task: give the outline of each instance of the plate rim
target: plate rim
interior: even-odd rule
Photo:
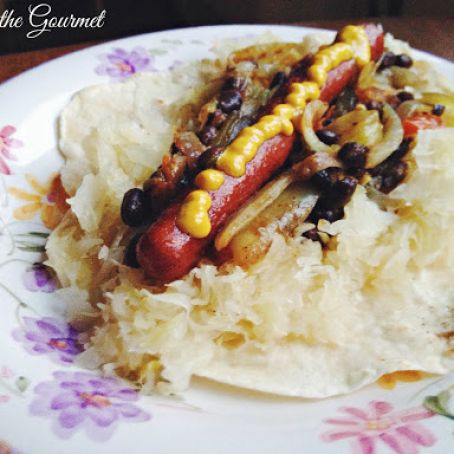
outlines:
[[[141,37],[159,37],[159,35],[172,34],[184,34],[191,31],[198,31],[221,30],[236,29],[240,28],[245,29],[255,28],[260,29],[264,32],[268,29],[277,29],[297,31],[301,30],[303,34],[320,32],[321,33],[335,33],[336,30],[320,27],[314,27],[303,25],[279,24],[241,24],[231,23],[233,24],[211,25],[207,25],[177,28],[134,34],[88,46],[48,60],[21,72],[11,77],[0,83],[0,93],[8,89],[10,85],[14,85],[21,77],[30,75],[35,72],[41,70],[83,54],[109,46],[115,46],[122,42],[132,39],[137,39]],[[454,62],[435,54],[426,51],[411,47],[411,43],[408,42],[412,51],[420,55],[421,57],[437,61],[438,64],[448,64],[454,68]],[[374,23],[381,23],[381,21],[372,21]],[[390,33],[385,30],[385,34]]]

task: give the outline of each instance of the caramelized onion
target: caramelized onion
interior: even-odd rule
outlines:
[[[327,110],[328,106],[329,105],[319,100],[315,100],[307,104],[301,119],[301,127],[304,141],[309,150],[315,152],[321,152],[333,154],[337,151],[338,147],[335,145],[330,146],[322,142],[317,136],[314,130],[314,126]]]
[[[303,160],[294,164],[292,167],[292,171],[294,175],[296,180],[305,181],[309,179],[316,173],[322,170],[332,167],[343,167],[339,160],[335,158],[330,154],[322,152],[314,153]]]
[[[375,77],[379,64],[375,62],[371,61],[366,64],[362,69],[359,75],[357,83],[357,90],[361,91],[373,86],[376,85]]]
[[[445,110],[442,115],[442,118],[446,126],[450,127],[454,127],[454,94],[438,93],[434,93],[428,92],[422,94],[422,101],[433,105],[440,104],[444,106]]]
[[[390,87],[388,77],[380,73],[376,73],[379,66],[379,62],[373,62],[371,61],[364,66],[360,72],[356,86],[356,93],[362,102],[366,102],[371,100],[382,101],[386,101],[387,97],[392,97],[395,91]]]
[[[382,134],[383,126],[380,121],[379,113],[375,110],[360,110],[356,109],[334,120],[328,127],[328,129],[336,133],[339,137],[339,143],[342,145],[348,142],[356,142],[369,147],[379,142],[382,138]]]
[[[255,263],[261,259],[267,251],[272,241],[272,233],[277,232],[290,236],[295,230],[309,215],[317,202],[318,196],[315,190],[308,185],[297,183],[293,183],[282,192],[280,196],[265,209],[260,212],[256,217],[233,237],[229,245],[233,260],[236,264],[246,267]]]
[[[401,119],[389,104],[383,104],[383,139],[377,144],[371,147],[367,156],[366,168],[373,168],[382,162],[392,154],[399,146],[403,139],[404,134]]]
[[[191,158],[196,158],[200,156],[204,152],[206,147],[202,144],[200,140],[194,132],[190,131],[183,132],[178,132],[175,136],[174,142],[177,149],[181,151],[182,154]]]
[[[214,245],[218,251],[225,248],[229,244],[231,240],[237,233],[251,222],[257,215],[279,197],[284,190],[295,180],[292,172],[288,171],[283,173],[271,181],[262,188],[239,210],[228,220],[226,224],[218,234],[215,239]]]
[[[397,108],[396,111],[400,118],[403,120],[411,116],[417,112],[430,112],[433,107],[420,101],[414,100],[403,101]]]

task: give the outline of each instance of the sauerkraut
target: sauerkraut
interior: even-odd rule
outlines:
[[[276,233],[265,257],[246,271],[228,263],[220,268],[205,260],[182,279],[161,287],[151,286],[140,271],[121,264],[127,230],[120,221],[119,209],[124,191],[141,183],[157,165],[170,144],[175,127],[189,120],[216,87],[226,61],[221,60],[191,65],[170,74],[137,75],[124,83],[85,89],[73,99],[61,117],[61,149],[67,160],[61,174],[72,207],[47,241],[48,264],[55,269],[63,288],[58,291],[66,303],[71,323],[84,333],[86,351],[79,358],[85,367],[99,367],[132,380],[146,391],[177,392],[186,389],[193,374],[224,382],[274,393],[308,397],[322,397],[351,391],[395,370],[414,369],[443,374],[454,368],[453,346],[443,334],[454,328],[454,242],[449,234],[454,223],[454,207],[451,202],[454,186],[453,150],[454,130],[449,128],[419,133],[413,153],[416,165],[411,179],[379,202],[360,186],[345,209],[345,218],[331,224],[320,220],[318,228],[331,236],[327,248],[302,237],[287,239]]]

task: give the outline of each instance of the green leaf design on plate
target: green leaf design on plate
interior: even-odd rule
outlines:
[[[16,388],[22,393],[26,391],[29,386],[30,382],[29,381],[26,377],[22,376],[19,376],[15,382]]]
[[[451,396],[449,390],[445,390],[434,396],[427,396],[424,400],[423,404],[425,408],[436,413],[440,415],[454,420],[454,414],[449,411],[448,406]]]
[[[24,234],[19,234],[15,236],[19,236],[24,237],[30,236],[34,237],[47,238],[49,237],[49,233],[45,232],[39,232],[34,231]]]
[[[148,50],[151,55],[157,56],[167,54],[169,51],[165,49],[161,48],[153,48]]]
[[[18,242],[18,249],[22,251],[29,252],[33,252],[37,253],[41,252],[45,252],[45,245],[37,245],[29,243],[23,242]]]
[[[176,45],[180,45],[184,42],[178,39],[170,39],[165,38],[161,39],[161,42]]]
[[[35,241],[41,239],[46,240],[50,234],[46,232],[31,231],[31,232],[20,234],[16,234],[14,238],[22,238],[19,240],[17,240],[17,245],[18,249],[23,251],[28,252],[40,253],[45,252],[45,243],[38,243]]]

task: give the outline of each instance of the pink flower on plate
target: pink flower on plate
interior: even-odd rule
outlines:
[[[14,373],[9,367],[5,366],[1,366],[0,369],[0,385],[3,380],[8,380],[14,377]],[[10,400],[10,396],[5,394],[0,394],[0,404],[6,403]],[[0,454],[2,454],[1,451],[0,449]]]
[[[420,447],[429,447],[435,444],[436,439],[432,432],[418,421],[434,416],[433,412],[427,410],[422,407],[418,407],[401,411],[393,411],[393,406],[389,403],[381,401],[371,401],[367,410],[355,407],[342,407],[338,410],[348,415],[347,417],[328,419],[324,420],[325,423],[338,426],[336,429],[329,430],[321,435],[321,439],[326,442],[332,442],[345,439],[352,439],[353,452],[364,454],[374,454],[376,450],[376,444],[380,442],[385,444],[394,452],[398,454],[418,454]]]
[[[136,47],[130,52],[120,48],[114,49],[111,53],[100,56],[102,63],[94,69],[98,75],[106,75],[115,80],[123,80],[138,72],[149,71],[154,71],[153,62],[154,64],[154,57],[149,54],[143,47]]]
[[[1,366],[0,369],[0,378],[10,379],[10,378],[14,377],[14,372],[9,367],[5,366]]]
[[[53,420],[53,430],[56,435],[65,439],[71,436],[80,428],[84,428],[91,439],[102,441],[107,440],[114,432],[119,422],[144,422],[149,420],[152,416],[134,404],[139,398],[137,391],[124,385],[119,379],[98,376],[90,373],[57,371],[53,373],[54,379],[37,385],[34,391],[37,396],[30,406],[31,415],[47,417]]]
[[[14,160],[15,158],[11,151],[12,148],[19,148],[24,145],[20,140],[12,138],[12,135],[16,132],[16,128],[10,125],[5,125],[0,131],[0,172],[7,175],[11,174],[11,170],[5,160]]]

